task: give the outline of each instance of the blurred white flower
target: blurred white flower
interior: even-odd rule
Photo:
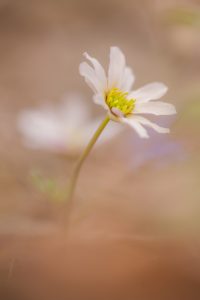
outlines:
[[[99,126],[100,118],[91,120],[89,107],[85,106],[85,102],[77,93],[65,96],[60,103],[55,105],[48,103],[43,104],[39,109],[27,109],[21,112],[18,117],[18,127],[23,137],[24,144],[28,147],[36,149],[41,149],[57,153],[61,153],[69,155],[76,155],[80,153],[87,144],[94,132],[95,127]],[[102,134],[102,138],[98,142],[98,144],[105,142],[114,137],[119,132],[119,128],[109,123],[108,129]]]
[[[99,62],[94,58],[85,53],[83,54],[90,62],[93,65],[91,66],[86,62],[81,62],[79,69],[80,73],[85,79],[86,83],[90,86],[94,93],[94,102],[104,107],[108,112],[111,119],[115,121],[127,124],[133,128],[134,128],[141,138],[148,138],[149,136],[143,125],[151,128],[160,133],[168,133],[169,129],[161,127],[145,118],[139,115],[142,114],[165,115],[171,115],[176,113],[175,107],[171,104],[159,101],[151,101],[156,100],[163,96],[167,91],[167,87],[162,83],[157,82],[148,84],[137,90],[131,91],[132,85],[134,81],[134,76],[132,70],[126,66],[125,57],[118,47],[111,47],[110,52],[110,62],[108,70],[108,75],[106,75],[105,71]]]

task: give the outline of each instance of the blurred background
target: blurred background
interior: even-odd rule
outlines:
[[[0,200],[0,298],[5,300],[76,299],[127,300],[200,299],[200,189],[200,24],[200,4],[198,0],[134,0],[103,0],[99,1],[85,0],[0,0]],[[154,119],[171,128],[171,134],[162,136],[151,132],[151,140],[141,141],[133,131],[114,127],[103,133],[101,142],[96,146],[82,169],[72,207],[68,207],[53,196],[56,186],[64,187],[86,139],[96,128],[103,115],[102,109],[93,104],[91,91],[79,75],[78,66],[83,59],[82,53],[87,51],[107,66],[108,62],[109,46],[118,45],[125,54],[128,65],[132,67],[136,75],[135,88],[153,81],[162,81],[170,88],[164,100],[176,105],[177,117]]]

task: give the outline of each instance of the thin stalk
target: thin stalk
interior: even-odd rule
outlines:
[[[68,188],[67,201],[68,202],[72,199],[77,182],[78,177],[82,166],[85,160],[89,154],[94,145],[104,129],[110,120],[109,116],[106,116],[106,117],[100,125],[94,134],[90,141],[86,147],[84,151],[77,162],[71,177],[70,180]]]

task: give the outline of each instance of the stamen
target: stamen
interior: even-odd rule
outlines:
[[[106,95],[106,102],[112,112],[114,108],[122,112],[123,115],[126,116],[132,113],[134,109],[135,105],[135,99],[127,99],[127,97],[128,93],[124,92],[117,88],[112,88]]]

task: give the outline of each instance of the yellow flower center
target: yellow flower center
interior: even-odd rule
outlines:
[[[106,95],[106,102],[112,112],[116,109],[120,111],[124,116],[126,116],[132,113],[134,109],[135,105],[135,99],[127,99],[127,97],[128,93],[124,92],[117,88],[112,88]]]

